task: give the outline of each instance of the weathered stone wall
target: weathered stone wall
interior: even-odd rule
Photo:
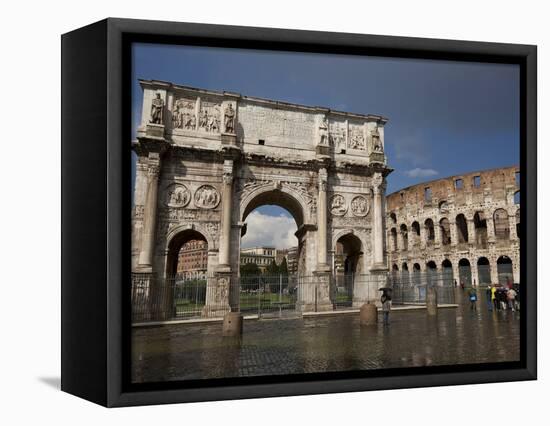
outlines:
[[[466,259],[471,267],[472,279],[479,283],[478,262],[480,258],[486,258],[489,262],[491,281],[497,282],[499,269],[497,265],[498,258],[507,257],[512,261],[514,283],[519,281],[520,260],[519,255],[519,238],[516,232],[516,223],[519,216],[519,185],[516,174],[519,174],[519,167],[507,167],[454,176],[409,187],[388,195],[386,199],[387,251],[391,267],[394,271],[413,270],[415,264],[419,265],[421,271],[425,271],[427,262],[433,261],[441,271],[444,259],[451,261],[454,279],[460,280],[459,261],[466,265]],[[429,239],[429,222],[430,218],[434,225],[433,241]],[[486,225],[486,232],[483,227],[483,219]]]

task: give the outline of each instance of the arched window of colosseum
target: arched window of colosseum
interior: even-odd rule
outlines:
[[[490,261],[485,257],[480,257],[477,262],[478,272],[478,285],[489,285],[492,283],[491,280]]]
[[[456,225],[457,229],[458,243],[467,243],[468,241],[468,229],[466,219],[464,215],[465,214],[460,214],[456,216]]]
[[[442,245],[448,245],[451,243],[450,224],[447,218],[444,218],[440,220],[441,241]]]
[[[507,285],[513,283],[513,267],[512,260],[507,256],[500,256],[497,260],[497,266],[498,280],[499,284],[503,285]]]
[[[420,264],[416,263],[413,265],[412,278],[412,285],[413,285],[417,286],[421,284],[421,268]]]
[[[442,263],[442,282],[443,286],[448,287],[454,286],[453,285],[453,279],[454,281],[453,273],[452,264],[449,259],[445,259]]]
[[[390,231],[390,246],[392,250],[393,251],[397,251],[397,232],[396,228],[392,228]]]
[[[475,237],[475,241],[477,246],[482,249],[487,248],[487,224],[486,219],[483,212],[476,212],[474,216]]]
[[[465,258],[460,259],[458,264],[459,276],[459,284],[463,287],[471,287],[472,283],[471,266],[469,260]]]
[[[437,266],[435,262],[433,261],[428,261],[426,265],[426,277],[428,285],[429,286],[433,286],[437,285]]]
[[[405,261],[402,265],[401,272],[401,280],[402,284],[407,285],[409,285],[410,280],[409,279],[409,271],[408,266],[406,262]]]
[[[390,217],[393,223],[396,224],[397,221],[396,216],[396,215],[393,211],[391,214],[390,212]]]
[[[424,224],[426,232],[426,241],[428,245],[430,245],[434,243],[435,237],[434,223],[432,219],[428,218],[425,222]]]
[[[408,250],[408,230],[406,225],[404,224],[403,223],[400,227],[401,237],[402,235],[403,246],[403,250]]]
[[[505,239],[509,239],[510,233],[508,213],[505,209],[496,209],[493,216],[494,219],[495,237],[501,240]]]
[[[413,233],[412,231],[413,240],[412,238],[413,245],[418,245],[420,240],[420,226],[418,222],[416,221],[414,221],[411,226]]]
[[[520,238],[520,210],[519,208],[516,212],[516,233],[518,238]]]
[[[392,281],[395,282],[398,280],[399,269],[397,265],[398,264],[393,264],[392,267]]]
[[[445,200],[443,200],[439,202],[439,209],[440,213],[447,213],[449,210],[449,206],[447,201]]]
[[[520,203],[520,191],[516,191],[514,194],[514,203],[515,205],[519,205]]]

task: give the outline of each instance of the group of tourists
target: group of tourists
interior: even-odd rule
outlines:
[[[496,284],[489,285],[485,290],[487,307],[489,311],[503,311],[508,309],[512,311],[519,310],[519,294],[510,281],[506,285]],[[468,293],[468,298],[470,302],[470,310],[477,310],[477,301],[478,299],[476,287],[471,287]]]

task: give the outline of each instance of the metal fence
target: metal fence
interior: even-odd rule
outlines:
[[[426,304],[427,289],[431,287],[436,288],[437,294],[437,304],[448,304],[455,303],[455,287],[453,275],[447,271],[440,272],[432,271],[415,271],[411,272],[392,272],[389,276],[389,286],[393,289],[392,294],[392,304]]]
[[[132,273],[132,321],[137,322],[223,316],[228,310],[239,311],[246,315],[271,316],[290,316],[304,311],[333,310],[343,310],[355,308],[366,301],[378,301],[381,295],[380,288],[390,286],[393,290],[392,300],[394,304],[426,304],[427,287],[437,287],[438,303],[454,303],[454,279],[446,273],[424,272],[377,274],[338,274],[331,276],[329,282],[324,282],[318,276],[276,275],[232,276],[227,288],[220,288],[216,283],[217,277],[191,278],[180,275],[168,277],[159,277],[149,274]]]
[[[136,322],[222,316],[227,309],[238,310],[245,314],[263,316],[280,316],[321,309],[343,310],[352,308],[355,296],[359,295],[360,300],[377,300],[380,295],[378,288],[387,284],[386,275],[338,275],[331,277],[328,283],[322,281],[318,276],[278,275],[234,276],[230,279],[229,287],[225,290],[216,287],[216,277],[207,277],[203,279],[191,279],[182,275],[177,275],[165,278],[149,274],[133,273],[132,278],[132,320]],[[214,302],[220,299],[219,291],[228,291],[223,296],[227,301],[222,307]]]

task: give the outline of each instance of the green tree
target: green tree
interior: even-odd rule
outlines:
[[[289,275],[288,274],[288,269],[286,257],[283,257],[283,259],[280,265],[279,266],[279,273],[285,276]]]
[[[248,264],[241,265],[240,268],[240,275],[243,276],[255,276],[260,275],[260,270],[257,264],[255,263],[246,263]]]
[[[279,273],[279,267],[276,263],[275,260],[272,260],[272,261],[268,266],[266,269],[266,274],[271,276],[278,275]]]

